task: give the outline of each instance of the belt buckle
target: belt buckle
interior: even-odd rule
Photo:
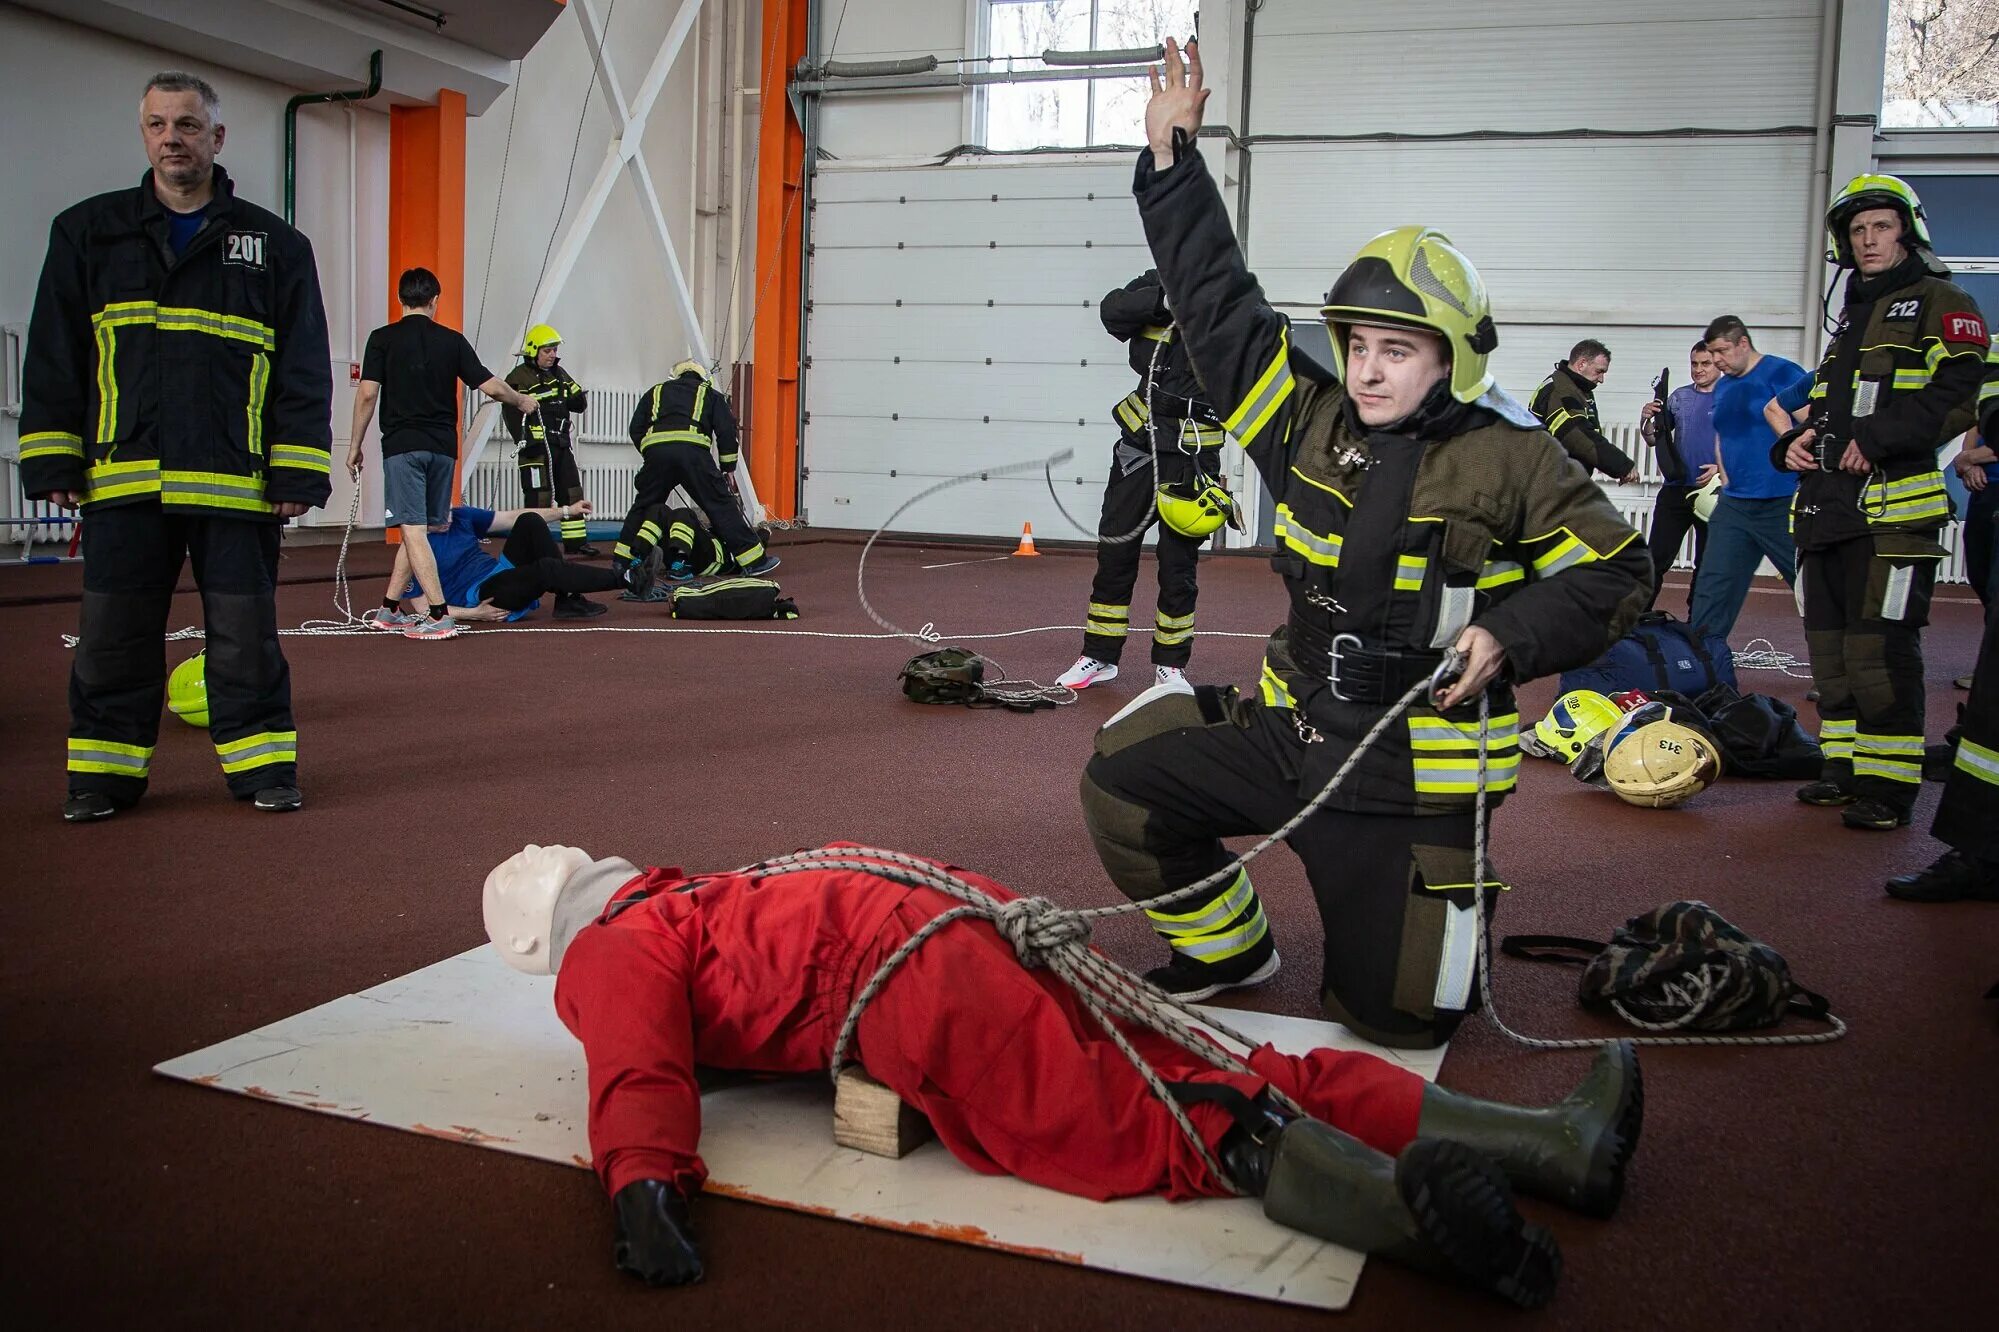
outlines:
[[[1341,667],[1343,648],[1360,649],[1363,645],[1359,636],[1348,631],[1333,636],[1329,650],[1329,688],[1336,699],[1345,702],[1353,702],[1341,689]]]

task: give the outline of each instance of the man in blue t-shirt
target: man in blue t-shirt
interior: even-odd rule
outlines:
[[[1690,383],[1672,391],[1664,408],[1672,448],[1661,449],[1658,440],[1660,408],[1655,398],[1643,406],[1640,435],[1656,449],[1663,477],[1654,501],[1648,545],[1654,568],[1654,601],[1690,530],[1695,535],[1695,569],[1688,588],[1689,614],[1698,586],[1700,566],[1705,557],[1708,543],[1708,523],[1694,512],[1693,493],[1719,473],[1719,456],[1713,422],[1715,387],[1720,373],[1704,340],[1695,342],[1690,350]]]
[[[607,612],[607,607],[588,600],[584,593],[619,590],[634,585],[651,571],[622,574],[600,566],[566,562],[549,525],[589,515],[591,505],[587,499],[576,505],[498,512],[470,506],[453,507],[447,525],[429,529],[429,542],[448,611],[449,632],[439,634],[425,613],[445,608],[433,606],[414,577],[406,546],[400,547],[382,604],[362,617],[370,626],[420,639],[454,636],[459,620],[518,620],[539,606],[539,597],[551,592],[556,595],[555,618],[584,618]],[[498,557],[481,546],[484,537],[503,534],[507,539]]]
[[[1713,419],[1724,486],[1709,525],[1708,550],[1701,563],[1699,586],[1690,611],[1692,622],[1727,637],[1733,628],[1762,559],[1768,558],[1788,584],[1795,581],[1796,548],[1790,532],[1790,507],[1798,477],[1773,466],[1769,453],[1778,436],[1763,412],[1771,401],[1811,375],[1795,362],[1759,352],[1742,320],[1730,314],[1713,320],[1703,337],[1723,376],[1715,389]]]

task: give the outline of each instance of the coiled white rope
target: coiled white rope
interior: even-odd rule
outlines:
[[[1746,670],[1775,670],[1794,678],[1812,679],[1808,663],[1800,661],[1794,654],[1776,649],[1770,639],[1758,638],[1749,641],[1742,650],[1733,652],[1732,656],[1734,668]],[[1806,666],[1802,673],[1792,668]]]

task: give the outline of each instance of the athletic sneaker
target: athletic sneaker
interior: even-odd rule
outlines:
[[[253,796],[254,809],[264,812],[292,812],[301,808],[303,803],[302,793],[296,786],[280,785],[260,789]]]
[[[379,607],[365,612],[361,617],[362,622],[369,627],[384,631],[400,633],[418,623],[421,617],[398,610]]]
[[[1892,805],[1876,797],[1862,797],[1842,810],[1841,819],[1846,827],[1863,830],[1890,831],[1909,826],[1912,820],[1911,812]]]
[[[1219,963],[1201,963],[1176,952],[1171,962],[1146,972],[1144,980],[1187,1003],[1204,1001],[1228,989],[1257,987],[1271,980],[1280,970],[1281,960],[1268,934],[1246,953]]]
[[[436,618],[427,617],[419,617],[419,622],[403,629],[403,637],[415,640],[440,640],[456,636],[460,627],[448,616]]]
[[[619,600],[629,602],[664,603],[672,601],[672,590],[667,586],[655,583],[644,596],[638,596],[629,589],[620,593]]]
[[[1155,686],[1172,686],[1177,687],[1186,683],[1186,677],[1183,669],[1164,665],[1155,665]]]
[[[626,583],[635,600],[644,601],[658,579],[664,558],[664,551],[655,545],[643,559],[632,564],[625,572]]]
[[[690,563],[684,560],[676,560],[664,570],[664,577],[673,582],[683,582],[691,580],[697,576],[693,567]]]
[[[1119,672],[1118,666],[1085,655],[1078,658],[1076,662],[1054,681],[1057,685],[1080,691],[1094,684],[1107,682],[1116,678]]]
[[[764,576],[779,567],[781,560],[773,553],[767,551],[764,555],[749,565],[743,567],[742,572],[749,576]]]

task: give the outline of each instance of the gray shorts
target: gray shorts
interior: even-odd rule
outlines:
[[[453,455],[427,451],[419,451],[392,455],[384,460],[385,526],[427,525],[442,526],[451,522],[450,501],[456,461]]]

